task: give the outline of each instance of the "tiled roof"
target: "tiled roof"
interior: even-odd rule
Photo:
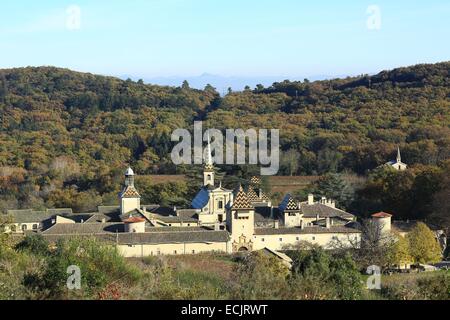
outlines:
[[[157,232],[135,233],[81,233],[59,234],[45,233],[41,234],[49,241],[56,241],[60,239],[83,238],[94,238],[103,242],[123,244],[131,245],[148,244],[180,243],[206,242],[227,242],[229,239],[229,235],[227,231],[182,231],[178,232]],[[165,228],[156,228],[160,230]]]
[[[178,209],[176,213],[177,215],[178,216],[186,219],[187,218],[194,218],[196,217],[198,213],[198,209]]]
[[[34,211],[31,209],[28,209],[24,210],[8,210],[6,214],[10,215],[15,223],[39,223],[51,218],[54,214],[50,213],[47,211]]]
[[[253,208],[247,196],[247,195],[242,188],[241,186],[236,196],[235,197],[232,207],[232,209],[249,209]]]
[[[299,209],[298,203],[294,200],[290,194],[287,194],[280,205],[279,206],[280,211],[284,211],[297,210]]]
[[[153,217],[157,220],[159,220],[165,223],[197,223],[198,221],[198,219],[191,217],[172,216],[168,216],[156,215],[156,213]]]
[[[261,190],[263,189],[259,189],[258,191],[258,195],[260,199],[260,200],[265,201],[270,201],[270,198]]]
[[[318,226],[313,226],[309,227],[305,227],[302,229],[298,227],[292,228],[255,228],[255,235],[266,235],[287,234],[313,234],[336,233],[361,233],[361,231],[357,229],[343,226],[331,226],[330,229]]]
[[[120,210],[120,206],[98,206],[98,213],[107,214],[118,212]]]
[[[255,207],[255,212],[254,216],[255,222],[272,222],[276,220],[272,217],[272,213],[273,213],[275,217],[278,211],[278,209],[277,208],[265,207]]]
[[[209,199],[209,192],[207,188],[203,187],[197,194],[193,200],[191,204],[191,205],[193,209],[201,209],[205,207],[208,203]]]
[[[257,186],[261,184],[261,178],[257,176],[253,176],[250,180],[251,184]]]
[[[372,215],[372,217],[377,218],[387,218],[392,217],[392,215],[388,213],[384,212],[378,212],[380,213],[376,213]]]
[[[256,192],[254,190],[250,185],[247,192],[247,196],[250,202],[256,202],[260,201],[260,199]]]
[[[136,223],[145,222],[146,220],[145,218],[135,217],[131,217],[122,221],[125,223]]]
[[[123,198],[135,198],[140,197],[139,193],[138,192],[135,188],[134,186],[126,186],[122,192],[121,192],[120,196]]]
[[[214,229],[209,227],[204,226],[184,227],[169,227],[165,226],[163,227],[152,227],[146,228],[146,232],[151,233],[165,233],[170,232],[168,233],[177,232],[187,232],[191,231],[196,232],[205,232],[214,231]]]
[[[306,203],[301,203],[300,208],[305,218],[314,218],[318,214],[321,218],[332,217],[340,217],[345,218],[350,220],[354,218],[354,215],[351,214],[342,210],[325,205],[326,204],[316,203],[310,205]]]
[[[124,232],[124,225],[121,223],[108,223],[104,224],[98,223],[78,223],[64,224],[60,224],[55,224],[46,230],[41,233],[44,235],[75,235],[79,234],[84,235],[92,235],[106,233]]]
[[[103,221],[108,222],[120,222],[120,220],[118,212],[113,214],[108,214],[96,213],[92,215],[89,219],[85,220],[86,223],[91,223],[95,222],[100,223]]]
[[[72,209],[70,208],[59,208],[55,209],[47,209],[47,212],[50,214],[65,216],[66,215],[72,215],[73,213]]]
[[[137,244],[180,243],[207,242],[227,242],[229,239],[229,235],[227,231],[202,231],[198,232],[194,231],[187,232],[167,232],[157,233],[159,232],[151,233],[126,233],[118,234],[118,239],[119,243],[124,244]]]

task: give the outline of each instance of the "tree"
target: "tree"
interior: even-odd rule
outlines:
[[[289,293],[286,280],[289,273],[288,268],[281,263],[278,259],[272,256],[268,256],[261,252],[254,252],[243,257],[234,269],[236,276],[232,279],[233,298],[241,300],[270,299],[277,298],[281,299]]]
[[[411,257],[410,252],[409,242],[405,237],[398,235],[397,240],[388,251],[389,261],[390,264],[401,266],[413,262],[413,258]]]
[[[332,199],[336,201],[337,205],[347,208],[353,199],[354,197],[354,190],[351,185],[344,180],[340,174],[331,174],[333,173],[320,177],[317,181],[313,183],[310,192],[317,195],[327,197],[328,199]]]
[[[433,232],[429,229],[427,225],[419,221],[414,228],[407,235],[407,239],[409,243],[410,253],[412,257],[414,262],[419,263],[434,263],[440,261],[442,255],[440,246]]]
[[[292,293],[296,299],[311,299],[315,300],[320,299],[342,299],[351,300],[361,298],[363,293],[361,282],[361,275],[355,263],[347,252],[342,256],[333,256],[320,247],[313,246],[311,250],[289,252],[293,260],[292,275],[290,281]]]
[[[189,82],[186,80],[184,80],[182,84],[182,89],[185,90],[189,90],[190,88]]]
[[[300,155],[296,150],[290,149],[286,152],[282,153],[281,164],[280,163],[281,169],[281,171],[286,175],[292,176],[297,173],[299,163]]]

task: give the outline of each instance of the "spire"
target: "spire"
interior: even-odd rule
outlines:
[[[214,168],[211,151],[210,143],[210,139],[209,132],[207,134],[207,140],[208,138],[207,144],[206,155],[204,155],[205,161],[205,163],[203,173],[204,181],[203,185],[206,186],[210,185],[214,187]]]
[[[130,186],[134,187],[134,172],[131,167],[128,167],[128,168],[125,173],[125,184],[126,186]]]
[[[401,161],[401,156],[400,149],[398,146],[397,159],[397,163],[400,163]]]
[[[210,136],[208,131],[207,136],[207,145],[205,161],[205,169],[212,170],[213,168],[213,164],[211,148],[210,143]]]

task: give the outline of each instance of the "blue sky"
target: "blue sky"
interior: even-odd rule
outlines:
[[[446,0],[389,0],[322,1],[276,0],[159,0],[98,1],[74,0],[68,1],[44,0],[36,1],[0,1],[0,68],[27,66],[51,65],[102,74],[130,75],[134,77],[185,76],[199,75],[206,72],[226,76],[274,76],[299,77],[371,73],[386,69],[420,63],[450,60],[450,2]],[[367,22],[371,15],[366,12],[371,4],[380,9],[381,24],[378,30],[368,29]],[[81,9],[79,28],[68,28],[67,21],[74,15],[66,11],[72,4]]]

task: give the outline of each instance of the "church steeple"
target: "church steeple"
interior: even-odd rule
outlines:
[[[397,163],[400,163],[401,161],[401,157],[400,148],[398,147],[397,157],[396,161],[397,159]]]
[[[207,144],[206,153],[204,157],[205,159],[204,171],[203,172],[204,180],[203,184],[204,186],[208,186],[209,185],[214,186],[214,166],[213,162],[212,157],[210,142],[210,137],[208,132],[207,139]]]
[[[122,215],[130,212],[136,209],[140,209],[140,196],[134,185],[134,181],[135,175],[130,166],[125,173],[125,185],[123,189],[119,194],[120,208]]]

